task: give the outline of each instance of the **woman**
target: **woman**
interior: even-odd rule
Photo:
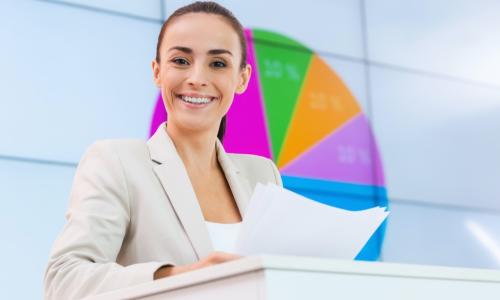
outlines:
[[[281,179],[275,165],[269,159],[248,155],[226,154],[219,140],[223,138],[226,114],[231,105],[235,93],[244,93],[252,70],[246,62],[246,45],[242,27],[229,11],[217,4],[209,2],[197,2],[177,10],[164,24],[159,35],[156,58],[152,63],[154,81],[161,90],[169,120],[160,127],[147,143],[134,140],[109,140],[96,142],[89,148],[78,166],[71,194],[66,226],[53,246],[45,276],[45,298],[73,299],[125,287],[235,259],[238,255],[214,250],[231,251],[231,247],[220,245],[218,241],[235,240],[235,234],[225,234],[217,228],[228,226],[233,231],[244,215],[246,205],[256,184],[272,182],[281,186]]]

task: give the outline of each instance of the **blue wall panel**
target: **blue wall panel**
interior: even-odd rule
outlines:
[[[500,60],[498,53],[500,46],[500,36],[497,31],[500,26],[500,2],[493,0],[442,0],[438,1],[428,0],[379,0],[375,1],[366,1],[366,15],[369,57],[372,60],[397,66],[426,71],[469,80],[500,86]]]
[[[0,249],[0,255],[3,259],[0,275],[0,299],[42,299],[42,288],[43,276],[52,244],[61,230],[65,221],[64,217],[68,203],[68,198],[75,167],[0,160],[0,196],[2,207],[0,214],[0,233],[2,237],[2,245]]]
[[[458,207],[438,206],[402,201],[391,201],[391,216],[388,221],[386,235],[383,248],[383,260],[390,262],[480,268],[500,268],[500,214],[484,210],[465,209]]]
[[[0,155],[5,155],[74,162],[78,161],[85,148],[96,139],[118,137],[147,138],[152,110],[158,92],[153,82],[150,63],[155,54],[156,41],[160,24],[66,6],[50,2],[30,1],[0,2],[0,35],[3,39],[0,58],[1,71],[0,76],[0,126]]]
[[[294,2],[292,6],[290,1],[282,0],[267,1],[263,0],[245,1],[223,0],[217,2],[225,6],[232,11],[245,27],[262,29],[274,31],[288,36],[302,43],[315,51],[333,53],[358,58],[363,58],[361,15],[360,0],[317,0],[312,3],[301,1]],[[164,0],[165,16],[169,15],[178,8],[192,2],[188,0]]]
[[[461,82],[377,67],[373,67],[371,71],[372,83],[372,92],[373,124],[382,155],[388,188],[389,198],[404,199],[440,204],[459,205],[466,207],[479,207],[500,210],[500,186],[498,182],[500,175],[500,168],[494,167],[500,165],[500,137],[500,90]]]

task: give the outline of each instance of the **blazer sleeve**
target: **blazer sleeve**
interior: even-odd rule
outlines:
[[[66,215],[67,222],[62,232],[55,242],[50,255],[44,278],[44,289],[45,299],[76,299],[153,280],[154,272],[162,266],[172,264],[168,262],[149,262],[123,266],[115,262],[124,239],[130,219],[129,197],[126,182],[119,158],[113,151],[109,141],[96,142],[89,148],[77,168],[71,193],[69,208]]]

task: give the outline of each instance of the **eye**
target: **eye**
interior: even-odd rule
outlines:
[[[186,59],[182,58],[173,58],[175,59],[170,60],[174,63],[178,65],[188,65],[189,63]]]
[[[216,68],[222,68],[226,67],[226,63],[222,61],[215,61],[211,63],[211,67],[212,66]]]

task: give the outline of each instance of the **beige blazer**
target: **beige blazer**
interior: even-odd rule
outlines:
[[[183,163],[163,124],[147,143],[137,140],[106,140],[97,142],[90,146],[77,168],[71,193],[66,225],[53,245],[44,279],[45,299],[74,299],[153,280],[153,274],[160,267],[167,264],[178,265],[192,263],[211,253],[213,249],[200,207]],[[271,160],[253,155],[227,154],[217,140],[217,156],[243,219],[246,207],[256,184],[269,182],[282,185],[278,170]]]

